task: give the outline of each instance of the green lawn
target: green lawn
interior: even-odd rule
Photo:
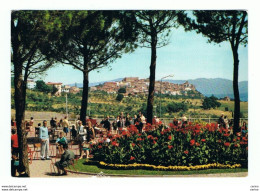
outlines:
[[[187,175],[204,174],[223,173],[231,173],[244,172],[248,172],[248,169],[244,168],[228,169],[210,169],[204,170],[184,171],[165,171],[145,170],[140,169],[134,170],[116,170],[100,168],[95,165],[87,165],[83,163],[85,163],[85,159],[80,159],[82,160],[78,160],[77,164],[75,166],[76,169],[81,172],[95,173],[99,173],[102,172],[105,174],[124,175],[158,175],[156,176],[165,175]]]

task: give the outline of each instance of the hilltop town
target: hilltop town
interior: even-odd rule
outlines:
[[[137,77],[125,77],[122,81],[116,82],[105,82],[104,84],[95,86],[90,88],[91,91],[95,91],[99,90],[100,91],[104,91],[108,93],[117,93],[120,88],[125,88],[126,90],[126,95],[127,95],[148,94],[149,84],[149,79],[140,79]],[[176,84],[164,81],[156,81],[155,84],[155,94],[159,94],[159,93],[163,94],[174,95],[187,95],[187,92],[192,91],[195,93],[197,92],[195,86],[186,81],[185,83],[181,84]]]
[[[125,90],[124,96],[138,95],[142,94],[144,95],[148,95],[149,87],[149,78],[145,79],[139,79],[139,77],[124,77],[123,80],[115,82],[105,82],[102,84],[95,86],[90,87],[90,91],[104,91],[108,93],[118,93],[119,88],[124,88]],[[155,94],[179,95],[185,95],[185,96],[189,94],[192,98],[196,95],[194,94],[200,94],[196,89],[194,85],[189,83],[188,81],[182,84],[175,84],[170,82],[164,81],[155,81]],[[56,91],[55,96],[60,96],[62,92],[66,93],[70,93],[74,94],[79,92],[80,88],[76,86],[64,85],[62,83],[58,82],[46,82],[48,83],[44,83],[49,86],[53,86],[57,88],[57,93]],[[28,88],[30,89],[34,89],[36,84],[34,80],[28,80]]]

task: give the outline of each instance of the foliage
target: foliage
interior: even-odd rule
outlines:
[[[16,114],[16,119],[17,131],[19,146],[19,167],[24,176],[30,176],[29,166],[28,162],[27,141],[26,133],[23,127],[23,123],[25,112],[25,107],[27,106],[26,99],[27,81],[29,77],[33,78],[43,73],[54,64],[51,58],[48,46],[50,45],[51,41],[49,41],[49,32],[47,22],[49,18],[47,11],[22,11],[13,11],[11,17],[11,54],[12,72],[14,75],[14,84],[15,92],[14,99]]]
[[[221,106],[221,103],[217,101],[218,99],[214,96],[213,95],[210,97],[205,97],[202,104],[202,108],[204,109],[208,109],[212,108],[214,109]]]
[[[46,83],[42,80],[37,80],[36,83],[35,90],[40,91],[38,92],[50,93],[51,91],[51,87],[45,84]]]
[[[240,99],[238,83],[239,63],[239,56],[238,51],[239,45],[247,46],[248,32],[248,18],[246,10],[226,10],[224,11],[192,11],[196,19],[192,21],[192,25],[197,32],[202,34],[207,37],[209,42],[221,43],[226,41],[230,43],[233,56],[233,81],[234,103],[235,101],[234,108],[234,132],[239,132],[240,104]]]
[[[177,103],[173,102],[175,103],[171,103],[167,105],[167,112],[177,112],[182,111],[186,112],[188,109],[188,108],[187,104],[183,103]]]
[[[123,87],[119,89],[118,92],[119,93],[126,93],[126,88],[123,88]]]
[[[119,93],[116,98],[117,101],[121,102],[123,100],[124,96],[123,94]]]
[[[188,19],[183,11],[163,11],[145,10],[140,11],[133,11],[128,14],[133,15],[134,25],[136,25],[137,30],[140,37],[139,40],[139,45],[143,47],[151,48],[151,57],[149,82],[149,89],[147,101],[147,122],[151,123],[153,117],[154,95],[155,81],[156,65],[157,53],[156,49],[165,46],[168,44],[170,32],[172,28],[177,28],[180,24],[185,25],[185,20]]]
[[[131,125],[128,131],[123,131],[121,135],[113,135],[107,134],[111,141],[111,142],[107,143],[103,140],[93,146],[94,160],[101,161],[112,164],[130,164],[134,163],[169,166],[186,166],[203,165],[215,163],[226,164],[240,164],[243,166],[247,166],[248,146],[248,140],[246,135],[237,134],[237,135],[232,134],[225,129],[224,128],[218,129],[217,124],[214,123],[203,126],[199,124],[194,124],[190,123],[184,128],[179,128],[169,123],[169,127],[161,126],[155,130],[148,124],[144,133],[140,134],[135,131],[136,127]]]
[[[88,98],[89,90],[88,92],[89,80],[89,72],[96,70],[109,65],[122,56],[123,53],[133,51],[136,46],[133,46],[135,39],[133,33],[128,33],[125,28],[128,24],[124,18],[120,11],[55,11],[51,13],[59,25],[56,28],[53,38],[54,39],[53,48],[55,55],[55,60],[60,63],[70,65],[83,73],[83,89],[80,113],[80,119],[85,123],[88,102]]]

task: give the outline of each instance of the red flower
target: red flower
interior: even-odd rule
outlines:
[[[172,136],[170,134],[168,137],[169,140],[172,140]]]
[[[236,144],[233,146],[238,147],[238,145]]]
[[[237,132],[239,133],[236,133],[237,136],[241,136],[241,133]]]
[[[201,142],[206,142],[206,139],[201,139]]]
[[[122,135],[126,135],[127,133],[128,132],[124,131],[123,130]]]
[[[102,145],[99,145],[98,148],[101,149],[102,147]]]
[[[161,135],[165,134],[164,133],[164,131],[161,131]]]
[[[227,148],[228,146],[229,148],[230,144],[229,142],[225,142],[224,144]]]
[[[172,149],[174,147],[172,145],[168,145],[168,149]]]
[[[236,138],[239,140],[242,138],[238,137]]]
[[[142,141],[142,138],[138,137],[140,138],[137,138],[137,141]]]
[[[230,135],[227,133],[225,133],[224,136],[227,137]]]
[[[131,160],[135,160],[135,157],[131,156],[130,159]]]
[[[132,143],[132,147],[136,146],[135,145],[135,143]]]
[[[120,144],[115,141],[113,141],[112,144],[114,146],[120,146],[118,145]]]
[[[153,136],[152,135],[148,135],[147,138],[149,139],[153,139]]]
[[[242,137],[242,140],[247,141],[247,138],[246,137]]]
[[[193,139],[191,140],[190,141],[190,146],[193,146],[195,144],[195,140]]]
[[[154,141],[153,140],[153,144],[156,144],[158,142]]]
[[[248,143],[243,141],[242,141],[241,140],[240,145],[246,145]]]
[[[184,153],[185,154],[187,155],[189,152],[188,150],[185,150]]]
[[[236,139],[233,139],[233,142],[236,142]]]
[[[201,145],[197,142],[196,141],[196,146],[200,146]]]

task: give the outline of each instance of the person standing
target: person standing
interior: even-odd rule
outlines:
[[[146,119],[144,115],[142,113],[140,118],[143,125],[145,126],[146,122]]]
[[[63,130],[67,137],[67,133],[69,132],[69,123],[67,119],[67,116],[65,116],[63,121],[62,124]]]
[[[56,116],[54,120],[53,116],[52,119],[50,121],[51,128],[56,130],[57,125]]]
[[[85,128],[82,124],[82,121],[79,121],[78,137],[78,141],[80,153],[80,159],[82,159],[83,155],[83,144],[86,140],[87,131],[86,126]]]
[[[182,119],[182,127],[184,127],[188,124],[187,117],[186,118],[185,114],[183,114]]]
[[[219,127],[224,127],[224,114],[222,113],[218,120]]]
[[[49,138],[47,125],[47,121],[45,120],[43,121],[43,125],[44,126],[40,127],[39,132],[39,136],[41,143],[41,160],[45,160],[45,158],[48,160],[50,160],[49,153]]]
[[[141,132],[142,134],[143,124],[141,120],[141,118],[138,118],[138,120],[135,124],[135,125],[137,128],[140,134]]]
[[[31,132],[33,127],[34,122],[34,118],[32,117],[31,116],[29,123],[29,127]]]
[[[12,133],[11,138],[11,143],[12,155],[16,155],[14,156],[18,157],[19,150],[18,143],[18,137],[16,133],[16,130],[14,129],[12,129],[11,132]]]
[[[104,128],[109,132],[111,128],[111,123],[109,121],[109,117],[108,115],[103,123]]]
[[[229,121],[227,117],[228,116],[224,116],[224,127],[225,129],[229,129]]]

